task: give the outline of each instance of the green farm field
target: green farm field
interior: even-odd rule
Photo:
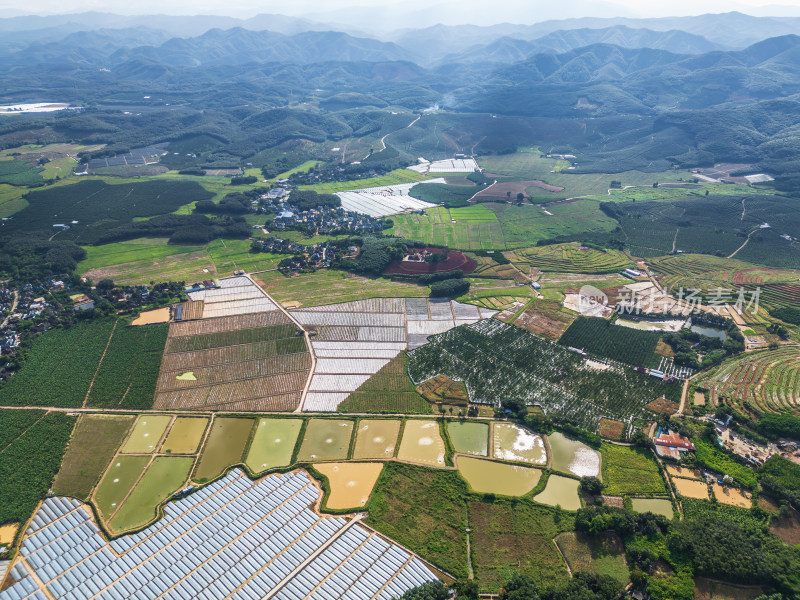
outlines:
[[[372,298],[389,297],[428,297],[429,287],[414,284],[395,282],[381,278],[367,278],[331,269],[327,269],[310,274],[299,274],[288,277],[277,271],[257,274],[256,280],[275,300],[285,305],[291,302],[296,302],[303,307],[317,306]]]
[[[407,354],[403,352],[393,359],[362,385],[338,406],[337,410],[341,412],[378,412],[431,414],[433,410],[431,404],[422,397],[417,391],[407,372],[408,362]]]
[[[468,559],[466,541],[467,509],[465,500],[469,492],[466,484],[455,471],[442,471],[392,462],[388,462],[366,507],[368,511],[367,524],[413,551],[419,553],[438,567],[457,577],[466,577]]]
[[[533,578],[540,585],[551,585],[565,582],[569,576],[566,567],[552,539],[560,533],[573,528],[572,518],[564,513],[557,522],[553,510],[535,505],[527,499],[515,502],[499,501],[492,503],[473,501],[468,502],[475,572],[481,591],[497,593],[504,582],[516,571]]]
[[[621,539],[614,533],[595,538],[584,534],[573,532],[566,532],[557,536],[555,541],[573,572],[582,571],[611,576],[625,586],[629,581],[629,572],[625,557],[625,549]]]
[[[311,190],[321,193],[331,193],[366,188],[388,186],[405,183],[415,183],[429,179],[429,176],[417,173],[407,169],[397,169],[385,175],[381,176],[351,181],[334,182],[299,186],[303,190]]]
[[[580,173],[572,173],[564,168],[569,165],[558,159],[549,159],[536,152],[518,152],[513,154],[478,157],[478,163],[488,173],[496,175],[504,175],[524,180],[541,180],[551,185],[565,188],[563,192],[551,193],[541,190],[535,190],[536,195],[546,199],[552,196],[553,200],[578,196],[607,194],[612,180],[620,181],[623,186],[652,186],[653,182],[665,183],[692,180],[693,176],[689,171],[672,171],[657,173],[645,173],[638,171],[629,171],[615,174],[597,173],[586,174]]]
[[[82,415],[78,420],[59,472],[53,484],[54,493],[78,498],[86,501],[97,483],[133,424],[134,417],[129,415]]]
[[[603,480],[606,486],[604,492],[613,495],[620,495],[665,496],[667,492],[664,481],[651,451],[603,443],[601,447]]]
[[[450,209],[439,207],[426,210],[425,214],[395,215],[392,219],[396,225],[386,233],[433,244],[444,245],[454,248],[469,250],[494,249],[505,249],[506,245],[502,228],[497,216],[483,204],[469,207]]]
[[[249,240],[215,240],[203,246],[170,246],[164,238],[142,238],[135,240],[104,245],[86,247],[87,258],[79,264],[78,270],[81,275],[94,279],[111,278],[116,283],[126,285],[145,284],[151,281],[195,281],[201,279],[230,276],[236,270],[242,269],[251,272],[275,269],[283,256],[264,253],[252,254]]]
[[[578,242],[566,244],[559,244],[518,249],[507,253],[508,258],[524,272],[533,267],[548,272],[597,273],[612,273],[621,271],[633,264],[629,257],[619,250],[607,250],[603,251],[592,248],[582,247]]]

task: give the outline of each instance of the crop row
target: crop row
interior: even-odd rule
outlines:
[[[285,324],[250,329],[246,329],[203,334],[186,337],[170,337],[167,342],[166,353],[197,351],[222,347],[288,338],[294,337],[297,330],[294,324]]]
[[[287,354],[303,353],[307,351],[304,337],[292,337],[271,341],[267,341],[189,352],[168,354],[164,357],[163,370],[168,371],[204,367],[208,366],[252,360]]]
[[[88,397],[88,404],[92,406],[140,408],[149,408],[152,404],[155,387],[168,330],[168,325],[124,326],[118,323],[101,363]]]
[[[635,366],[641,366],[649,368],[657,368],[660,358],[655,352],[661,334],[657,332],[644,331],[616,325],[605,319],[588,317],[580,317],[574,321],[561,337],[559,343],[565,346],[583,349],[588,353],[596,356],[626,363]]]
[[[78,407],[83,403],[114,326],[114,321],[82,322],[65,329],[52,330],[37,337],[27,355],[26,360],[19,372],[0,387],[0,404],[9,405]]]
[[[174,323],[170,326],[169,337],[193,336],[217,333],[228,331],[234,331],[251,329],[289,323],[290,319],[281,311],[268,311],[264,312],[233,316]]]
[[[573,244],[564,244],[562,245],[538,247],[515,250],[514,253],[519,263],[528,267],[533,266],[545,271],[587,273],[598,273],[617,272],[623,270],[631,264],[630,259],[622,252],[615,250],[607,250],[603,251],[592,248],[586,248]]]

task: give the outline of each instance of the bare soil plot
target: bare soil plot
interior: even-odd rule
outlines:
[[[315,469],[327,477],[330,488],[330,493],[324,505],[329,509],[338,510],[363,507],[368,501],[383,468],[383,463],[325,463],[314,465]]]
[[[669,474],[674,477],[678,477],[686,479],[692,479],[699,480],[702,478],[700,472],[697,470],[678,465],[666,464],[666,469]]]
[[[794,509],[790,509],[789,513],[785,516],[773,517],[770,522],[770,533],[776,536],[787,544],[794,546],[800,543],[800,513]]]
[[[625,557],[625,550],[623,542],[616,533],[606,534],[598,538],[575,532],[564,532],[555,538],[556,543],[564,556],[573,573],[579,571],[590,572],[613,577],[625,586],[629,581],[629,572]]]
[[[127,415],[82,415],[78,420],[57,476],[52,487],[55,494],[73,497],[83,500],[87,500],[92,490],[98,482],[133,424],[135,417]]]
[[[713,483],[712,486],[713,493],[717,500],[722,503],[748,509],[752,508],[752,497],[746,492],[740,489],[723,486],[717,483]]]
[[[696,576],[695,581],[694,600],[752,600],[761,595],[763,591],[761,587],[753,586],[743,586],[716,581]]]
[[[406,422],[398,454],[398,460],[418,464],[434,466],[444,466],[445,446],[440,433],[438,422],[434,421],[413,419]]]
[[[348,457],[354,422],[349,420],[311,419],[308,423],[303,441],[297,457],[298,462],[308,462],[322,460],[344,460]]]
[[[120,452],[127,454],[148,454],[155,453],[160,446],[161,440],[173,417],[168,415],[149,415],[143,414],[138,419]]]
[[[623,422],[605,418],[601,418],[599,425],[598,434],[602,437],[613,440],[622,440],[625,432],[625,424]]]
[[[389,459],[393,457],[397,443],[401,424],[400,420],[373,419],[375,420],[359,420],[356,442],[353,454],[353,459]]]
[[[427,400],[432,403],[437,403],[444,402],[449,404],[466,406],[469,400],[467,389],[464,382],[454,381],[445,375],[440,374],[424,382],[417,386],[417,391]]]
[[[249,440],[254,423],[254,419],[229,417],[215,419],[195,469],[192,479],[200,483],[210,481],[222,474],[231,466],[241,463],[243,454]]]
[[[0,544],[9,545],[13,544],[16,536],[17,531],[21,525],[18,524],[8,524],[0,526]]]
[[[701,499],[708,500],[708,487],[705,481],[688,480],[676,477],[672,479],[678,494],[690,498]]]
[[[560,312],[560,304],[556,302],[537,300],[518,317],[514,324],[536,334],[556,340],[566,331],[577,315]]]
[[[693,403],[696,406],[704,406],[706,403],[706,397],[704,393],[696,391],[694,394]]]
[[[185,417],[178,417],[173,424],[161,448],[161,453],[172,454],[195,454],[200,444],[209,421],[207,418]]]
[[[290,465],[298,437],[303,424],[303,419],[274,419],[264,418],[257,422],[250,447],[246,455],[245,464],[253,473],[262,473],[270,469]]]
[[[143,312],[130,324],[135,326],[160,323],[167,323],[170,319],[170,308],[168,307]]]
[[[651,411],[657,414],[670,415],[675,414],[679,408],[679,404],[668,400],[665,398],[659,398],[647,404],[646,408]]]

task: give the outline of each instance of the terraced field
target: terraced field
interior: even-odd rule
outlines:
[[[605,273],[618,272],[632,266],[630,259],[622,252],[617,250],[610,250],[602,251],[582,246],[577,243],[570,243],[519,249],[507,253],[510,260],[523,271],[527,272],[532,266],[544,271],[574,273]]]
[[[792,414],[800,414],[800,349],[796,347],[786,347],[773,350],[766,350],[742,355],[713,370],[697,381],[698,386],[707,388],[712,405],[718,405],[724,403],[736,406],[748,403],[761,412],[784,412]]]

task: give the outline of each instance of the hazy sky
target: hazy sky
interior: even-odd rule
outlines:
[[[611,0],[605,1],[583,0],[555,3],[550,0],[295,0],[285,0],[137,0],[133,2],[110,3],[105,0],[0,0],[0,17],[22,14],[59,14],[92,10],[122,14],[214,14],[246,17],[261,13],[275,13],[329,20],[338,17],[350,21],[349,8],[360,8],[372,14],[375,9],[388,8],[387,17],[396,11],[432,12],[451,22],[491,23],[505,21],[528,23],[554,18],[589,16],[627,16],[634,17],[687,15],[735,10],[758,15],[800,15],[800,0]]]

